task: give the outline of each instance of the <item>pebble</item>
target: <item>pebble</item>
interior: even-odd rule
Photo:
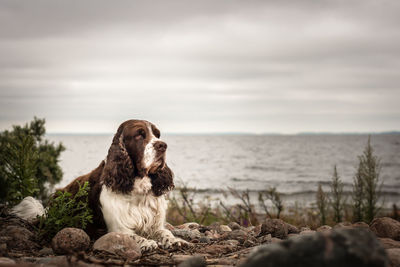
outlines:
[[[56,234],[52,240],[51,245],[52,248],[55,253],[60,255],[67,254],[74,252],[84,251],[88,249],[90,245],[90,239],[86,232],[81,229],[75,228],[64,228]]]

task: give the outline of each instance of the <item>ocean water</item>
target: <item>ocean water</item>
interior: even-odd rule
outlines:
[[[368,135],[167,135],[162,138],[168,143],[167,158],[167,163],[175,173],[176,184],[185,184],[190,188],[202,189],[203,194],[218,194],[218,190],[225,190],[229,187],[239,190],[250,190],[255,197],[257,191],[273,187],[283,194],[285,200],[292,202],[300,201],[306,203],[313,201],[319,182],[327,192],[335,164],[344,185],[344,189],[346,193],[351,193],[351,186],[358,162],[358,155],[362,154],[368,139]],[[78,176],[89,172],[96,167],[105,158],[113,136],[109,135],[48,135],[48,139],[55,142],[61,142],[68,148],[62,154],[60,164],[64,172],[64,177],[59,186],[64,186]],[[380,176],[383,183],[382,190],[385,201],[385,206],[400,202],[400,135],[382,135],[371,135],[371,140],[375,153],[381,160],[381,171]]]

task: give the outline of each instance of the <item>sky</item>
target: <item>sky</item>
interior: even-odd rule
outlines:
[[[372,132],[400,130],[400,2],[396,0],[354,0],[238,1],[234,0],[170,1],[40,0],[1,0],[0,5],[0,130],[8,129],[14,124],[21,124],[32,120],[34,116],[45,118],[47,131],[51,133],[113,133],[120,123],[128,119],[145,119],[154,123],[164,132],[178,133],[235,132],[265,133],[330,132]]]

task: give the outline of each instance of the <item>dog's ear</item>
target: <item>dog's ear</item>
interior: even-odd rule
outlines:
[[[102,173],[102,180],[105,185],[109,187],[114,191],[117,191],[123,193],[128,193],[133,189],[135,169],[134,165],[126,149],[124,142],[124,138],[123,134],[124,124],[122,124],[118,129],[113,139],[113,141],[109,149],[105,166]]]
[[[153,194],[156,196],[160,196],[171,190],[175,188],[173,181],[174,174],[173,173],[171,169],[165,164],[162,168],[158,169],[155,173],[149,174],[150,180],[151,178],[152,188]]]

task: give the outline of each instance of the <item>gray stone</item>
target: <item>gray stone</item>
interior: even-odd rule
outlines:
[[[391,249],[387,249],[386,251],[388,255],[390,263],[390,267],[400,267],[400,249],[398,248],[393,248]]]
[[[400,222],[388,217],[384,217],[382,218],[377,218],[372,221],[370,225],[370,230],[374,232],[378,237],[387,238],[391,238],[391,239],[400,241]]]
[[[212,240],[208,237],[206,236],[202,236],[199,238],[199,242],[202,243],[210,243],[211,241]]]
[[[229,226],[225,225],[220,225],[219,228],[219,232],[223,232],[221,233],[227,232],[231,232],[232,230]]]
[[[174,236],[179,237],[188,241],[190,241],[194,239],[198,239],[201,237],[201,233],[196,229],[191,230],[189,229],[175,229],[171,231]]]
[[[26,228],[20,226],[10,225],[0,231],[0,236],[2,240],[1,243],[5,243],[7,245],[7,249],[11,250],[24,251],[30,251],[39,249],[40,247],[35,241],[35,235],[30,231]]]
[[[396,241],[392,239],[388,238],[378,238],[378,239],[381,243],[385,249],[396,248],[400,248],[400,241]]]
[[[319,266],[330,267],[351,267],[356,266],[365,267],[380,266],[384,267],[388,265],[388,258],[384,249],[376,238],[371,232],[361,228],[353,229],[341,228],[327,232],[301,236],[293,238],[277,243],[259,246],[248,258],[242,265],[247,267],[270,266],[288,267],[289,266],[304,266],[315,267]]]
[[[93,246],[93,250],[96,252],[104,252],[115,255],[132,260],[139,258],[141,254],[140,248],[134,239],[127,234],[119,233],[115,232],[111,232],[104,235],[97,240],[96,241]]]
[[[17,263],[12,259],[4,257],[0,257],[0,265],[12,265]]]
[[[279,219],[266,219],[264,223],[263,223],[261,227],[261,231],[260,235],[271,234],[272,237],[274,237],[282,239],[286,239],[288,234],[288,231],[287,224],[283,221]]]
[[[191,257],[187,259],[178,265],[178,267],[204,267],[207,265],[205,260],[203,256],[191,256]]]
[[[245,231],[241,230],[235,230],[224,234],[221,238],[225,240],[231,239],[236,240],[237,240],[241,243],[243,243],[249,236]]]
[[[287,223],[285,223],[287,227],[288,231],[288,234],[296,234],[300,233],[300,230],[295,226],[291,224]]]
[[[332,227],[328,225],[323,225],[319,227],[315,230],[318,232],[328,232],[332,230]]]
[[[38,252],[41,256],[54,254],[53,250],[51,250],[53,249],[49,247],[45,247],[43,248]]]
[[[241,229],[241,227],[238,223],[234,222],[231,222],[227,225],[233,230],[237,230]]]
[[[75,228],[64,228],[56,234],[52,240],[51,244],[52,250],[53,248],[54,253],[62,255],[65,254],[71,254],[74,252],[85,251],[89,248],[90,244],[90,239],[86,232],[81,229]]]

